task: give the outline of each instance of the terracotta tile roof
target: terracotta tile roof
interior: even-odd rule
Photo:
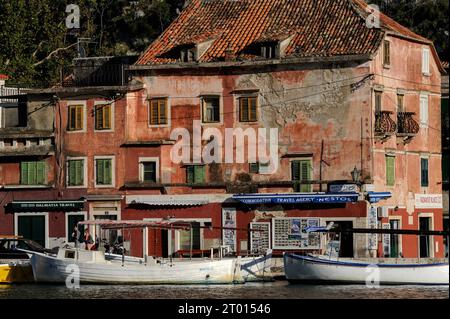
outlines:
[[[368,5],[362,0],[192,0],[176,20],[171,24],[161,36],[150,45],[137,61],[136,65],[166,64],[179,62],[171,53],[181,46],[198,44],[211,40],[212,43],[198,59],[198,62],[212,62],[223,61],[229,53],[238,60],[262,59],[249,53],[248,48],[260,42],[289,40],[284,57],[323,57],[374,54],[380,46],[386,30],[420,41],[432,43],[416,34],[381,13],[380,19],[383,25],[381,29],[366,27],[366,18],[369,14],[366,9]]]
[[[9,78],[7,75],[1,74],[0,75],[0,80],[8,80]]]
[[[442,61],[442,63],[441,64],[444,69],[448,69],[449,67],[449,62],[447,61]]]
[[[196,44],[213,39],[213,43],[200,58],[198,62],[209,62],[220,61],[224,59],[226,50],[230,48],[234,55],[250,58],[243,51],[250,45],[258,42],[270,40],[281,40],[293,35],[293,37],[286,50],[286,56],[310,57],[315,56],[356,55],[373,53],[378,48],[384,33],[379,30],[366,27],[365,20],[360,11],[350,0],[193,0],[179,16],[157,40],[152,43],[136,64],[140,65],[177,62],[173,58],[160,56],[181,45],[190,44]]]

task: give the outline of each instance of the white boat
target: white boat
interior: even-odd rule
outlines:
[[[381,285],[449,285],[449,267],[448,260],[445,262],[434,262],[404,263],[405,260],[398,262],[390,262],[378,260],[367,261],[352,259],[339,259],[327,256],[303,256],[290,253],[284,253],[284,267],[286,279],[291,282],[295,283],[299,282],[306,283],[334,283],[339,284],[346,283],[365,284],[369,283],[373,284],[377,283]]]
[[[40,253],[34,253],[31,259],[35,282],[58,283],[65,283],[67,278],[71,278],[79,274],[79,283],[116,284],[228,284],[244,282],[240,270],[239,259],[206,260],[186,261],[180,262],[164,260],[158,260],[148,255],[144,263],[136,262],[123,262],[105,260],[105,252],[86,250],[61,248],[56,257]]]

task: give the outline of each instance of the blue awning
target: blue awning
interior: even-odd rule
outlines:
[[[387,199],[393,196],[392,195],[390,192],[368,192],[367,195],[368,199],[370,203],[376,203],[380,201],[381,200]]]
[[[312,204],[310,203],[317,204],[342,203],[355,202],[358,200],[358,193],[290,193],[288,194],[247,194],[233,195],[233,199],[237,200],[245,204]]]

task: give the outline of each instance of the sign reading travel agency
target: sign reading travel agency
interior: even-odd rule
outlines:
[[[415,207],[418,208],[443,208],[442,194],[415,194]]]

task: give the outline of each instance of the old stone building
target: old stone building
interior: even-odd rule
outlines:
[[[145,239],[139,230],[125,234],[133,254],[141,254],[145,246],[149,254],[165,255],[193,250],[199,255],[223,244],[239,254],[271,248],[277,255],[287,250],[316,251],[323,249],[324,238],[304,230],[308,227],[335,223],[345,227],[377,227],[442,230],[442,198],[440,110],[440,75],[443,70],[433,44],[381,14],[374,14],[361,0],[225,0],[209,1],[193,0],[156,41],[127,69],[132,81],[99,87],[92,83],[71,89],[45,90],[36,93],[57,95],[59,101],[54,103],[58,156],[61,198],[84,199],[84,206],[73,215],[90,219],[100,218],[156,221],[169,218],[190,221],[198,225],[192,233],[152,230]],[[444,251],[442,237],[348,235],[341,238],[341,256],[367,256],[441,257]],[[261,233],[248,232],[247,228],[263,228]]]

